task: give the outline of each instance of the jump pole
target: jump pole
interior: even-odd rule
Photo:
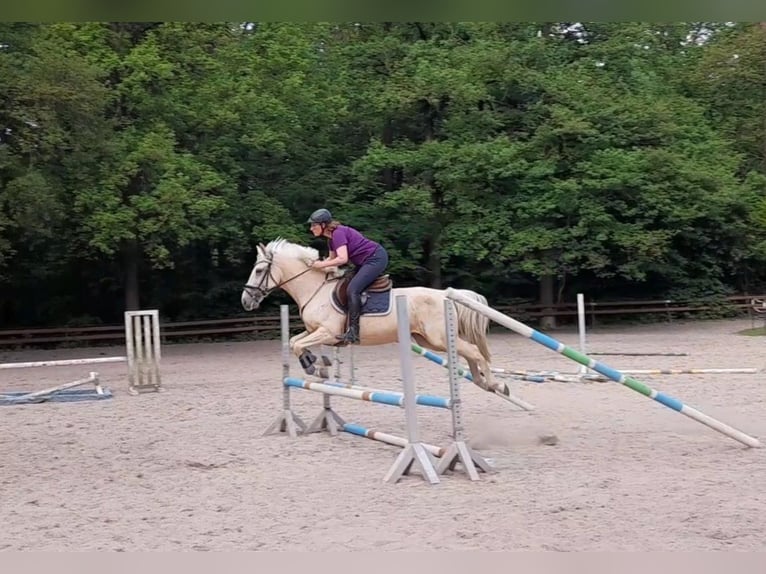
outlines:
[[[526,325],[488,306],[472,300],[450,287],[445,294],[447,298],[462,304],[486,316],[497,323],[558,353],[605,376],[609,379],[619,383],[661,404],[711,428],[749,447],[757,448],[762,445],[757,439],[746,434],[685,404],[679,400],[655,390],[643,383],[605,364],[601,363]]]
[[[417,354],[449,370],[449,362],[442,357],[424,348],[417,344],[411,343],[411,350]],[[509,394],[505,396],[506,400],[527,411],[534,411],[534,406],[518,397]],[[457,372],[459,376],[473,382],[473,377],[469,370],[462,366],[458,366]],[[534,382],[543,382],[542,377],[532,377],[528,378],[522,375],[522,379],[530,380]],[[493,368],[492,372],[496,372]]]
[[[679,374],[731,374],[735,373],[744,374],[755,374],[758,370],[754,368],[708,368],[706,369],[650,369],[646,370],[626,369],[621,372],[627,374],[640,374],[655,375],[668,374],[672,375]]]
[[[7,369],[46,367],[65,366],[74,365],[89,364],[104,363],[123,362],[127,361],[127,356],[116,356],[112,357],[89,358],[77,359],[69,359],[27,362],[9,363],[4,363],[0,364],[0,370]]]
[[[644,353],[634,352],[592,352],[591,355],[606,356],[688,356],[688,353],[677,353],[671,352],[667,353],[659,352],[648,352]]]
[[[416,343],[412,343],[411,348],[413,352],[445,368],[448,368],[448,363],[444,358],[437,354],[422,347]],[[534,382],[545,382],[543,377],[522,372],[509,371],[501,368],[493,367],[489,370],[493,373],[506,375],[510,377],[515,377],[519,380]],[[469,381],[473,382],[473,377],[469,369],[465,366],[459,365],[458,370],[458,374]],[[531,405],[523,406],[524,400],[515,397],[511,397],[519,402],[518,406],[520,406],[526,410],[532,410]]]
[[[408,443],[407,439],[399,436],[367,428],[357,424],[351,423],[345,423],[342,428],[343,431],[348,433],[393,445],[402,447],[406,447]],[[446,449],[425,443],[422,443],[423,447],[432,454],[437,457],[442,457]]]
[[[366,427],[359,424],[342,422],[337,430],[396,446],[405,447],[408,442],[406,438]],[[375,393],[384,393],[403,396],[402,393],[378,389],[373,389],[350,383],[341,382],[341,361],[338,347],[334,347],[333,352],[334,375],[332,379],[324,380],[324,384],[343,388],[354,389]],[[441,404],[429,404],[428,399],[439,399],[445,403],[444,408],[450,408],[451,400],[440,397],[431,397],[424,395],[416,395],[417,402],[431,406],[441,406]],[[435,456],[440,457],[446,449],[423,442],[423,447]],[[332,408],[329,403],[331,395],[324,395],[325,403],[325,408]]]
[[[367,387],[356,384],[348,383],[338,380],[325,380],[320,382],[327,385],[348,389],[353,389],[373,393],[381,393],[387,395],[392,395],[396,397],[403,397],[402,392]],[[424,395],[416,394],[416,403],[420,405],[428,406],[447,409],[451,408],[451,399],[444,397],[432,395]]]
[[[284,381],[285,386],[315,391],[327,396],[333,395],[376,403],[403,407],[405,403],[404,393],[387,391],[379,391],[342,383],[330,382],[313,382],[293,377],[287,377]],[[446,409],[451,409],[451,402],[449,398],[427,395],[414,395],[416,404]]]
[[[97,372],[90,372],[89,377],[49,388],[20,395],[9,396],[0,394],[0,399],[11,403],[16,402],[22,403],[22,402],[44,397],[48,397],[56,393],[72,388],[90,383],[94,383],[97,395],[98,394],[103,396],[104,392],[99,380]]]

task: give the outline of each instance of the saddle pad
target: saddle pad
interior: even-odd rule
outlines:
[[[393,289],[385,292],[376,292],[366,293],[366,298],[363,303],[361,311],[361,315],[372,316],[383,316],[389,314],[393,306]],[[346,314],[346,310],[339,307],[333,296],[331,300],[333,307],[342,314]]]

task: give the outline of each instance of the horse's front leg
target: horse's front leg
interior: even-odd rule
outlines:
[[[317,357],[311,352],[310,347],[318,345],[333,345],[337,344],[336,334],[323,327],[319,328],[294,342],[292,351],[298,358],[300,363],[306,374],[318,376],[322,378],[329,378],[328,365],[319,368],[318,372],[315,364]]]
[[[308,330],[305,330],[289,338],[289,348],[292,352],[293,350],[296,342],[310,334]]]

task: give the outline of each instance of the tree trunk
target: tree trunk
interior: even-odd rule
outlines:
[[[383,180],[386,191],[393,191],[395,187],[394,174],[394,168],[391,166],[387,166],[383,168]],[[392,122],[390,119],[385,122],[382,135],[382,142],[386,147],[390,147],[393,142],[393,127]]]
[[[134,239],[126,241],[123,247],[124,267],[125,308],[128,311],[140,309],[139,272],[140,252],[137,240]]]
[[[540,298],[540,302],[544,307],[542,312],[552,312],[552,309],[546,309],[545,306],[552,306],[554,303],[554,287],[555,281],[553,275],[546,275],[541,277],[539,294]],[[540,325],[542,330],[556,329],[556,316],[552,314],[541,316],[541,321]]]
[[[431,189],[431,199],[438,220],[432,223],[432,232],[428,234],[425,244],[426,249],[427,265],[430,276],[429,287],[437,289],[442,289],[442,279],[441,256],[439,247],[441,243],[442,227],[440,222],[444,213],[444,196],[442,191],[435,180],[433,169],[429,169],[423,174],[424,184]],[[426,142],[432,142],[435,136],[435,119],[439,112],[425,99],[422,103],[422,109],[425,116],[424,134]],[[420,25],[416,24],[423,35],[424,33]]]
[[[427,257],[427,266],[430,278],[428,287],[438,289],[442,289],[442,273],[440,255],[438,246],[439,244],[439,240],[438,236],[429,236],[426,240],[425,244]]]

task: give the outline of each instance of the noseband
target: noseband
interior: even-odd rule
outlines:
[[[244,284],[244,289],[252,298],[259,294],[261,300],[265,298],[273,291],[279,288],[307,272],[311,270],[311,267],[310,267],[282,282],[278,283],[271,273],[271,268],[273,263],[273,259],[269,259],[264,273],[258,285],[254,285]],[[273,287],[267,288],[263,288],[267,278],[272,280],[275,284]]]

